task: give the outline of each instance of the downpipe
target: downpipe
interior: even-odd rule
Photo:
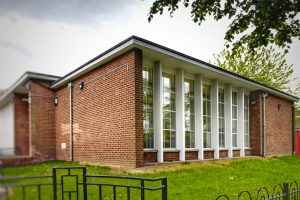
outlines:
[[[263,142],[263,146],[262,151],[263,149],[262,156],[265,157],[266,157],[266,99],[268,95],[267,93],[263,93],[262,96],[262,108],[263,110],[262,115],[263,113],[262,120],[263,120],[262,125],[263,126],[262,129]]]
[[[69,135],[69,161],[72,162],[73,160],[73,84],[71,81],[68,85],[69,89],[69,107],[70,105],[69,110],[69,132],[70,130]]]

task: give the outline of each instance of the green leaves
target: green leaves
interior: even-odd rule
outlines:
[[[257,48],[271,44],[276,45],[282,48],[289,48],[293,38],[300,39],[300,24],[299,19],[296,18],[300,11],[300,0],[223,0],[225,1],[217,0],[196,0],[192,1],[186,0],[155,0],[153,3],[148,15],[148,21],[150,22],[156,13],[163,14],[166,7],[171,16],[179,7],[179,3],[183,3],[184,7],[191,7],[191,16],[193,21],[200,25],[204,20],[205,22],[207,16],[213,16],[216,21],[226,17],[232,20],[225,35],[224,39],[230,43],[226,44],[233,47],[233,52],[242,45],[247,45],[252,52]]]
[[[215,64],[220,67],[236,73],[254,80],[267,85],[274,88],[286,91],[290,90],[289,89],[289,85],[292,80],[293,70],[293,66],[287,64],[285,57],[287,53],[282,53],[276,52],[275,48],[268,48],[264,47],[258,48],[254,53],[251,49],[244,46],[240,46],[240,47],[236,49],[234,53],[229,49],[222,50],[218,55],[214,55],[215,59],[216,59]]]

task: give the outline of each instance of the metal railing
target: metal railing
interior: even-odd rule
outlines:
[[[63,200],[65,199],[70,200],[74,199],[78,200],[97,199],[101,200],[104,199],[139,199],[143,200],[148,199],[158,199],[167,200],[168,197],[167,192],[167,178],[146,178],[138,177],[120,176],[98,175],[90,175],[86,173],[86,167],[56,167],[52,169],[52,175],[47,176],[9,177],[6,176],[0,177],[0,200],[1,198],[1,189],[2,191],[2,199],[20,199],[24,200],[45,199]]]
[[[292,181],[294,182],[288,183],[278,184],[274,186],[272,190],[270,191],[265,187],[260,188],[256,193],[257,194],[253,195],[247,190],[244,190],[239,193],[235,199],[240,200],[300,200],[300,189],[296,181]],[[221,195],[216,198],[216,200],[230,200],[230,198],[226,195]]]

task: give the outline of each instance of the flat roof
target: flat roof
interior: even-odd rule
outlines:
[[[208,69],[212,70],[220,74],[246,82],[250,84],[253,84],[261,89],[272,93],[280,96],[286,99],[296,102],[300,99],[297,97],[264,84],[248,78],[206,62],[177,51],[169,48],[150,41],[133,35],[119,43],[92,59],[77,68],[56,81],[52,83],[52,88],[56,89],[64,85],[82,75],[94,69],[100,65],[106,63],[115,56],[126,50],[136,47],[139,48],[146,48],[179,59],[195,64],[202,67],[204,66]]]

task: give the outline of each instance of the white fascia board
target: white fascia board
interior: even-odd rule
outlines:
[[[78,70],[74,71],[74,73],[69,74],[69,75],[51,86],[51,88],[55,89],[65,84],[74,79],[74,77],[77,77],[81,75],[85,74],[88,69],[95,65],[99,65],[100,63],[105,61],[108,58],[128,47],[133,44],[134,44],[134,40],[132,39],[117,47],[111,51],[103,55],[97,59],[83,67]]]
[[[34,79],[47,80],[54,81],[58,79],[59,78],[54,77],[50,77],[46,75],[30,73],[31,72],[26,72],[8,89],[0,96],[0,104],[11,95],[18,86],[22,85],[27,81],[32,78]]]
[[[140,41],[136,39],[134,39],[134,43],[145,48],[147,48],[161,53],[178,59],[195,65],[199,66],[203,68],[217,73],[228,77],[236,80],[241,81],[253,86],[258,87],[258,88],[266,91],[284,98],[292,101],[297,102],[299,99],[286,95],[278,91],[274,90],[271,89],[267,87],[251,81],[241,78],[232,74],[228,73],[222,71],[206,65],[204,64],[177,54],[150,44],[145,42]]]

